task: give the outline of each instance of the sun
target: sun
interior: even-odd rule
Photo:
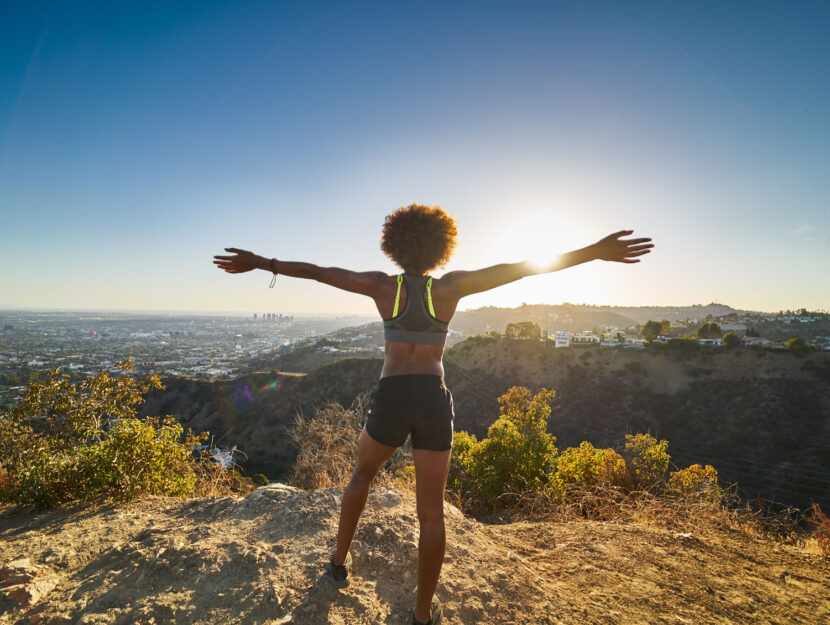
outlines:
[[[541,266],[549,265],[562,253],[584,246],[587,241],[586,235],[576,224],[553,213],[541,212],[518,216],[502,229],[495,239],[490,251],[503,261],[517,261],[526,260]]]

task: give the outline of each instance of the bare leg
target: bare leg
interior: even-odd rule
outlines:
[[[334,557],[335,564],[342,565],[345,561],[362,511],[365,505],[371,483],[381,467],[391,455],[395,452],[396,448],[381,444],[370,437],[364,428],[360,435],[357,463],[349,483],[343,493],[337,540],[337,545]]]
[[[431,603],[439,577],[443,561],[446,544],[443,508],[444,491],[449,469],[450,450],[443,451],[413,450],[416,474],[416,486],[417,510],[420,527],[418,573],[418,586],[415,612],[415,617],[419,622],[426,623],[431,619]]]

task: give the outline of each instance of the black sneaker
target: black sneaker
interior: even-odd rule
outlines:
[[[433,600],[431,604],[431,617],[427,623],[422,623],[416,619],[413,612],[412,625],[439,625],[442,621],[442,606],[437,600]]]
[[[349,585],[349,570],[347,568],[351,561],[351,555],[347,554],[346,560],[343,565],[335,565],[333,555],[331,556],[329,564],[329,574],[334,582],[338,585],[345,586]]]

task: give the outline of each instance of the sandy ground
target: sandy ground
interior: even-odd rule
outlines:
[[[373,490],[353,547],[354,569],[350,586],[338,589],[324,574],[324,564],[333,545],[341,491],[302,491],[273,483],[244,498],[196,499],[147,498],[122,506],[89,506],[36,514],[6,509],[0,516],[0,576],[6,589],[0,594],[0,625],[197,624],[405,624],[414,599],[418,528],[412,495],[391,490]],[[448,550],[438,594],[445,606],[446,624],[497,623],[637,623],[769,623],[830,624],[830,559],[791,546],[731,533],[702,537],[635,525],[589,522],[557,523],[517,523],[490,527],[465,518],[456,508],[447,505]]]

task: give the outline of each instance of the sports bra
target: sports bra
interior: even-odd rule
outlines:
[[[397,290],[392,318],[384,320],[384,335],[386,341],[419,344],[441,345],[445,344],[449,323],[436,319],[432,302],[431,289],[432,278],[427,276],[415,276],[404,273],[397,276]],[[406,302],[403,311],[398,315],[399,302],[402,282],[406,284]],[[425,307],[423,295],[426,290],[429,310]]]

